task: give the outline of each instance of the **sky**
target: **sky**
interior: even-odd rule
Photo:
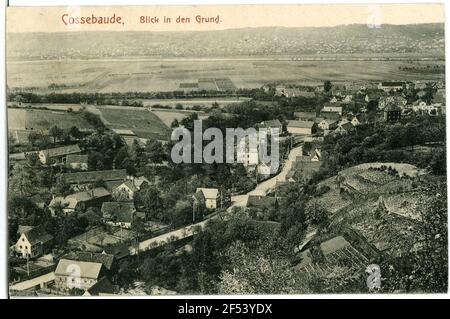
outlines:
[[[91,7],[87,6],[65,7],[8,7],[7,12],[7,32],[54,32],[77,31],[184,31],[219,30],[235,28],[274,26],[289,27],[326,27],[349,24],[404,24],[444,22],[444,8],[443,4],[418,3],[414,4],[349,4],[315,5],[308,4],[298,5],[254,5],[180,6],[141,6]],[[97,24],[70,24],[68,18],[73,17],[87,17],[93,15],[97,17],[109,17],[114,14],[121,17],[121,22],[113,25]],[[197,15],[204,17],[219,17],[220,23],[197,23],[195,19]],[[140,16],[159,17],[158,23],[140,23]],[[176,23],[176,17],[190,18],[190,23]],[[171,18],[171,23],[163,23],[163,16]]]

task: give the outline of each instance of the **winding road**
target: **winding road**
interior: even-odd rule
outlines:
[[[174,241],[183,239],[192,236],[197,228],[203,228],[207,223],[210,220],[218,217],[220,215],[214,215],[198,223],[187,226],[143,241],[136,245],[129,247],[130,255],[134,255],[140,252],[149,250],[166,244]],[[296,158],[302,154],[302,145],[300,145],[291,149],[288,158],[279,174],[258,184],[253,190],[245,194],[234,197],[239,199],[232,204],[227,210],[230,213],[234,207],[243,206],[246,202],[249,195],[259,195],[268,193],[276,186],[277,182],[285,182],[288,173],[291,169]]]

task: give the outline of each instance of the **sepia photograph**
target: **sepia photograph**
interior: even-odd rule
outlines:
[[[6,22],[7,202],[8,289],[10,298],[73,297],[198,296],[222,295],[441,294],[448,293],[448,240],[446,144],[445,24],[443,3],[366,4],[343,4],[112,6],[6,7]],[[179,311],[191,313],[188,305]]]

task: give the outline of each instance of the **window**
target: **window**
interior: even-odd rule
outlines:
[[[20,249],[22,249],[22,245],[20,245]]]
[[[25,246],[25,249],[28,249],[28,246]]]
[[[22,238],[22,241],[24,241],[24,238]]]

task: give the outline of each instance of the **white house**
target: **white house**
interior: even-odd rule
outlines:
[[[114,191],[116,194],[120,192],[127,194],[128,199],[132,200],[134,197],[135,193],[142,189],[144,187],[149,185],[150,184],[149,180],[146,177],[142,176],[140,177],[135,177],[128,180],[124,182],[115,188]]]
[[[51,235],[46,232],[42,225],[40,226],[19,226],[18,232],[20,235],[18,240],[15,245],[15,252],[22,258],[31,258],[38,257],[44,254],[48,249],[50,245],[53,238]]]
[[[47,164],[51,161],[49,160],[54,160],[58,162],[64,162],[66,156],[72,154],[77,154],[81,152],[81,150],[77,144],[74,145],[70,145],[53,148],[39,151],[38,156],[42,164]]]
[[[73,289],[87,290],[96,284],[103,276],[105,271],[102,263],[96,262],[89,262],[65,259],[64,258],[59,260],[58,264],[55,271],[55,287],[58,291],[69,293]]]
[[[331,130],[336,128],[337,126],[337,122],[336,120],[328,119],[323,119],[320,123],[319,121],[318,127],[323,130]]]
[[[70,154],[66,156],[66,166],[74,170],[88,171],[88,155],[72,154]]]
[[[193,196],[194,201],[198,199],[200,194],[200,198],[203,197],[205,207],[209,209],[216,209],[217,207],[218,193],[218,189],[216,188],[198,188],[197,187],[196,192]]]

